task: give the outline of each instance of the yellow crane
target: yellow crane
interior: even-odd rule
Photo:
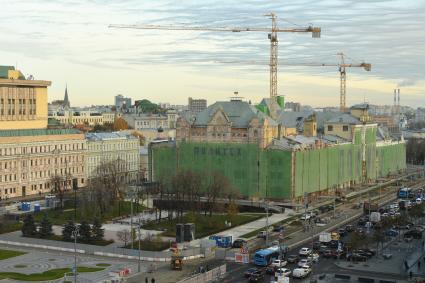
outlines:
[[[321,33],[321,28],[310,26],[303,28],[278,28],[277,23],[277,16],[274,12],[263,15],[271,19],[272,23],[271,28],[253,27],[219,27],[197,26],[188,26],[184,25],[180,26],[176,25],[121,25],[113,24],[109,25],[110,28],[131,29],[158,30],[166,30],[179,31],[183,30],[202,31],[227,32],[267,32],[270,43],[270,98],[272,101],[276,101],[277,93],[277,78],[278,56],[278,38],[277,34],[282,32],[291,33],[312,33],[312,38],[319,38]]]
[[[340,63],[296,63],[290,62],[291,63],[284,62],[279,65],[289,66],[314,66],[312,67],[319,66],[335,66],[339,68],[340,78],[340,112],[346,112],[346,68],[356,67],[360,67],[367,71],[371,71],[371,67],[372,67],[370,63],[366,63],[364,62],[355,64],[353,63],[346,63],[345,59],[346,55],[342,52],[336,53],[340,58]],[[259,61],[216,61],[222,63],[239,64],[237,63],[252,64],[260,64],[264,65],[266,64]]]

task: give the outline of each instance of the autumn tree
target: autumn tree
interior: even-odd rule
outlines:
[[[116,131],[126,130],[129,129],[128,123],[123,119],[123,118],[120,117],[116,118],[113,124],[113,130]]]

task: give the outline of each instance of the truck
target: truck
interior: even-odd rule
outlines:
[[[319,241],[323,243],[328,243],[332,240],[331,233],[325,232],[323,232],[319,234]]]
[[[216,245],[217,247],[226,248],[232,247],[233,241],[233,236],[231,235],[214,235],[209,237],[210,240],[214,240],[216,243]]]
[[[376,203],[374,203],[364,202],[363,207],[363,211],[365,214],[369,214],[371,212],[375,212],[379,210],[379,205]]]

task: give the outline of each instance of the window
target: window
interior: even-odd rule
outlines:
[[[328,131],[333,131],[333,126],[332,125],[328,125],[327,128]]]
[[[343,127],[343,131],[346,132],[348,131],[348,125],[344,125]]]

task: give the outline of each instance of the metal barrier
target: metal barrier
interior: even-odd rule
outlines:
[[[226,265],[222,265],[211,270],[201,273],[195,275],[177,282],[178,283],[200,283],[217,282],[221,282],[217,280],[219,280],[223,278],[226,272]]]

